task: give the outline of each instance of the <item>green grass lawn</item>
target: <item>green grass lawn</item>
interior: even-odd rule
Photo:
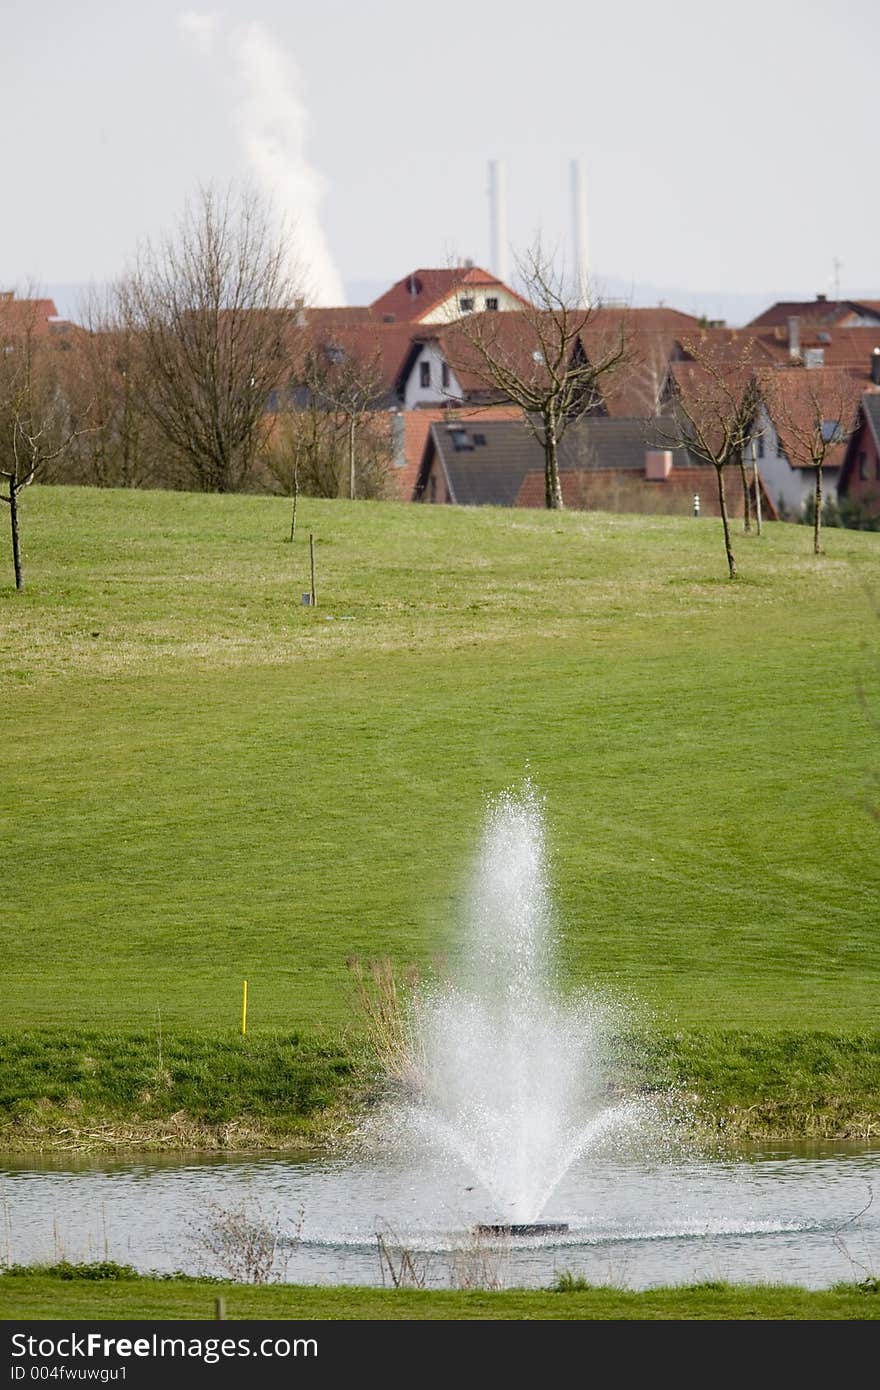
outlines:
[[[742,580],[727,582],[718,523],[702,520],[304,501],[297,544],[286,544],[288,504],[278,499],[34,487],[22,505],[27,591],[12,591],[7,536],[0,537],[3,697],[3,1026],[156,1028],[235,1029],[243,977],[249,979],[252,1030],[354,1028],[347,956],[388,954],[402,964],[455,954],[468,876],[487,797],[530,773],[546,800],[564,982],[610,986],[660,1029],[876,1031],[880,968],[878,827],[863,805],[880,762],[874,718],[880,708],[874,599],[880,537],[829,530],[826,557],[813,558],[808,529],[778,524],[737,542]],[[316,535],[318,608],[304,609],[310,527]]]
[[[872,1285],[842,1285],[830,1290],[812,1291],[792,1286],[707,1284],[634,1291],[601,1287],[576,1288],[562,1293],[548,1290],[462,1291],[269,1285],[251,1286],[193,1279],[167,1280],[136,1276],[103,1280],[59,1277],[56,1273],[34,1269],[0,1277],[0,1319],[160,1319],[214,1319],[218,1296],[224,1300],[227,1319],[342,1320],[524,1319],[591,1320],[754,1320],[875,1319],[880,1317],[880,1295]]]

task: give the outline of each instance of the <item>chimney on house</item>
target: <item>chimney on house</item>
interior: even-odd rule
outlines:
[[[788,317],[788,339],[789,355],[792,360],[799,359],[801,355],[800,324],[799,317],[795,316]]]
[[[871,357],[871,367],[870,374],[872,384],[880,386],[880,347],[875,347],[872,352]]]
[[[490,268],[499,280],[506,283],[509,276],[508,251],[506,165],[504,161],[494,160],[489,162]]]

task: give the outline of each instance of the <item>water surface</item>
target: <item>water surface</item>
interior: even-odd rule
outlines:
[[[498,1219],[489,1195],[455,1162],[420,1167],[400,1158],[242,1159],[168,1158],[119,1163],[54,1158],[28,1166],[10,1160],[0,1168],[3,1210],[2,1259],[15,1262],[112,1259],[149,1271],[226,1274],[205,1239],[227,1212],[242,1212],[280,1230],[286,1238],[275,1271],[288,1282],[382,1284],[377,1233],[392,1251],[406,1247],[429,1287],[481,1282],[544,1287],[563,1271],[631,1289],[703,1280],[796,1283],[813,1289],[880,1274],[880,1189],[880,1147],[838,1144],[757,1150],[711,1161],[653,1163],[630,1159],[578,1161],[565,1176],[542,1214],[544,1220],[568,1222],[569,1232],[546,1240],[476,1241],[475,1224]]]

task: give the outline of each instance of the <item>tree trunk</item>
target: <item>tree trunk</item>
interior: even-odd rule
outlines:
[[[558,444],[555,426],[555,421],[551,419],[545,426],[544,437],[545,459],[545,504],[547,509],[564,509],[558,466]]]
[[[18,507],[18,490],[14,481],[10,481],[9,497],[13,561],[16,590],[21,591],[24,587],[19,530]]]
[[[293,493],[292,512],[290,536],[290,543],[295,542],[297,517],[298,489],[298,463],[295,463],[293,473]]]
[[[816,468],[816,483],[814,501],[814,554],[818,555],[822,554],[821,541],[821,522],[823,498],[822,493],[822,467],[820,463]]]
[[[718,486],[719,505],[723,527],[726,553],[730,579],[736,578],[737,572],[735,559],[731,545],[729,521],[727,511],[723,473],[724,465],[715,464]]]
[[[749,486],[743,452],[740,450],[739,459],[739,464],[742,482],[744,502],[744,533],[748,534],[751,533],[751,503]]]
[[[349,464],[349,494],[350,500],[355,500],[356,492],[355,465],[355,418],[353,413],[349,419],[348,434]]]
[[[755,493],[755,503],[756,529],[759,537],[762,533],[762,514],[760,480],[757,457],[757,451],[755,447],[755,443],[753,438],[752,443],[752,468]]]

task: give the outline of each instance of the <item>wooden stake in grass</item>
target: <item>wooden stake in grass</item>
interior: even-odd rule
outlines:
[[[243,979],[242,1002],[241,1025],[241,1033],[243,1037],[246,1034],[247,1022],[248,986],[248,981]]]
[[[315,566],[314,547],[314,540],[313,533],[309,532],[310,562],[310,584],[311,606],[316,606]]]

